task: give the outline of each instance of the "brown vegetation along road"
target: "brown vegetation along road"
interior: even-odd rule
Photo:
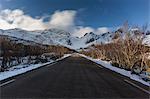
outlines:
[[[27,73],[17,76],[7,80],[5,83],[4,80],[1,84],[1,98],[115,98],[113,99],[120,98],[134,98],[138,99],[149,98],[148,90],[149,90],[148,86],[143,85],[135,81],[128,79],[128,78],[116,73],[109,70],[91,61],[81,57],[69,57],[56,63],[45,66],[36,70],[31,71]]]

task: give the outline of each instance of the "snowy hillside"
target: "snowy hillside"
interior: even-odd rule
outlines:
[[[27,31],[19,29],[12,29],[8,30],[0,30],[0,35],[7,36],[11,39],[16,41],[17,42],[22,43],[33,44],[33,42],[41,44],[54,45],[61,45],[74,49],[78,49],[87,47],[93,44],[100,43],[107,43],[112,41],[112,36],[113,38],[114,33],[108,32],[109,33],[104,33],[99,35],[92,33],[94,32],[88,33],[87,33],[82,37],[80,38],[72,36],[71,35],[70,33],[62,30],[56,29],[50,29],[42,31],[43,30],[31,31]],[[147,35],[145,39],[145,43],[149,44],[150,46],[150,35]]]
[[[150,35],[147,35],[144,41],[144,43],[148,44],[150,47]]]
[[[84,35],[84,36],[80,38],[71,36],[70,33],[66,32],[62,30],[55,29],[51,29],[42,31],[38,30],[39,31],[27,31],[19,29],[12,29],[8,30],[0,30],[0,35],[7,36],[13,40],[15,39],[15,41],[22,43],[24,39],[26,41],[31,41],[31,45],[34,41],[36,43],[52,45],[58,45],[56,44],[62,45],[75,49],[83,48],[96,42],[97,41],[103,41],[103,42],[107,40],[105,36],[103,35],[97,35],[91,32],[92,33],[88,33]],[[18,41],[17,40],[18,37]]]
[[[112,37],[113,33],[108,33],[110,32],[99,35],[95,34],[92,32],[89,33],[86,33],[83,37],[79,38],[75,38],[74,36],[71,40],[73,43],[72,42],[72,47],[76,49],[83,48],[87,47],[93,44],[102,43],[100,42],[104,43],[107,43],[111,41],[112,39]]]
[[[11,29],[9,30],[0,30],[0,35],[6,35],[11,37],[14,38],[14,37],[19,39],[25,40],[38,43],[43,44],[53,45],[60,44],[64,44],[68,45],[68,43],[67,43],[69,39],[67,38],[70,37],[70,34],[64,31],[60,30],[53,29],[42,31],[27,31],[19,29]]]

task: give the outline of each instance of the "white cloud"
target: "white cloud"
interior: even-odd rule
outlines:
[[[105,33],[110,32],[110,29],[106,27],[100,27],[96,29],[92,28],[93,27],[89,27],[77,26],[79,27],[75,27],[73,32],[73,36],[81,37],[85,35],[87,33],[93,32],[94,33],[98,35],[101,34]]]
[[[44,24],[42,19],[35,19],[27,15],[26,14],[25,16],[23,11],[18,9],[14,10],[13,10],[5,9],[7,10],[2,10],[0,13],[0,20],[1,20],[0,24],[0,28],[2,29],[6,29],[19,28],[26,30],[39,30],[46,29],[46,24]]]
[[[19,28],[27,30],[41,30],[51,28],[57,28],[61,29],[68,30],[72,27],[74,27],[74,22],[75,18],[74,20],[76,13],[76,11],[69,10],[61,11],[57,11],[53,13],[55,14],[52,14],[50,19],[49,22],[43,22],[43,18],[38,19],[36,18],[30,17],[32,16],[25,15],[23,11],[19,9],[13,10],[7,9],[0,11],[0,21],[1,19],[0,28],[3,29]]]
[[[20,28],[26,30],[32,31],[33,30],[42,30],[52,28],[56,28],[65,30],[70,32],[75,36],[82,37],[86,33],[93,32],[97,34],[104,33],[104,32],[108,32],[110,30],[106,27],[102,27],[102,28],[95,29],[91,27],[76,26],[75,21],[75,19],[77,12],[73,10],[56,11],[51,15],[49,15],[50,18],[48,22],[44,22],[43,19],[44,21],[43,17],[39,18],[34,18],[30,16],[25,14],[22,10],[18,9],[13,10],[7,9],[0,11],[0,29],[7,29]]]
[[[75,28],[73,32],[73,36],[81,37],[85,35],[87,33],[94,32],[94,29],[90,27],[85,27],[79,26]]]
[[[49,23],[51,27],[55,27],[63,29],[68,30],[74,26],[75,24],[74,23],[76,12],[77,11],[68,10],[64,10],[66,11],[57,11],[52,15]]]
[[[15,26],[9,24],[7,21],[0,19],[0,29],[4,29],[5,30],[6,29],[15,28]]]
[[[102,27],[98,28],[95,32],[96,34],[100,34],[109,32],[111,30],[107,27]]]

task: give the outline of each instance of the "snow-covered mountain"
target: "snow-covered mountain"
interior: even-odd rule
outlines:
[[[18,39],[17,43],[18,42],[22,42],[23,39],[25,43],[25,41],[28,41],[29,42],[30,40],[32,45],[32,42],[39,43],[39,44],[54,45],[59,45],[57,44],[62,45],[70,45],[69,36],[70,38],[70,33],[66,32],[62,30],[52,29],[41,31],[27,31],[19,29],[11,29],[9,30],[0,30],[0,35],[10,36],[8,37],[10,38],[11,36],[11,39],[15,39],[15,42],[17,37]]]
[[[150,34],[148,35],[147,35],[144,41],[144,43],[148,44],[150,47]]]
[[[94,32],[88,33],[87,33],[82,37],[80,38],[72,36],[71,35],[70,33],[62,30],[56,29],[51,29],[40,31],[41,30],[33,31],[27,31],[19,29],[10,29],[8,30],[0,30],[0,35],[7,36],[12,40],[13,40],[20,43],[33,44],[33,42],[41,44],[52,45],[61,45],[74,49],[84,48],[90,45],[97,43],[104,43],[111,42],[113,37],[114,33],[108,32],[109,33],[104,33],[99,35],[92,33]],[[147,35],[146,39],[145,40],[146,43],[150,44],[150,35]]]
[[[13,40],[14,40],[18,42],[22,42],[28,41],[28,45],[30,40],[32,45],[33,42],[42,44],[55,45],[60,44],[58,45],[63,45],[70,48],[77,49],[87,47],[89,45],[93,44],[97,40],[101,38],[101,41],[106,41],[102,35],[97,35],[91,32],[86,34],[81,38],[71,36],[70,33],[62,30],[54,29],[50,29],[42,31],[38,30],[39,31],[27,31],[20,29],[11,29],[7,30],[0,30],[0,35],[7,36]],[[17,41],[17,37],[18,39],[18,41]]]

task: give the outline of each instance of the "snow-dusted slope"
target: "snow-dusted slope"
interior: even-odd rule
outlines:
[[[68,37],[70,37],[70,34],[66,32],[61,30],[53,29],[41,31],[27,31],[19,29],[11,29],[9,30],[0,30],[0,35],[6,35],[14,38],[14,37],[19,39],[28,40],[26,41],[31,41],[42,44],[56,45],[57,44],[64,44],[68,45],[68,43],[67,43],[69,39]]]
[[[60,44],[58,45],[63,45],[70,48],[77,49],[86,47],[96,42],[97,41],[105,41],[107,40],[104,34],[103,36],[101,35],[97,35],[91,32],[92,33],[87,33],[87,34],[80,38],[71,36],[70,33],[66,32],[62,30],[54,29],[50,29],[42,31],[27,31],[19,29],[12,29],[8,30],[0,30],[0,35],[5,35],[13,38],[12,39],[16,38],[15,39],[15,42],[17,37],[19,41],[17,42],[23,42],[20,40],[24,40],[33,42],[42,44],[55,45]]]
[[[93,44],[102,43],[100,42],[105,43],[107,43],[111,41],[112,39],[112,37],[113,33],[106,33],[99,35],[95,34],[92,32],[90,33],[86,33],[83,37],[79,38],[72,38],[71,41],[74,42],[72,46],[72,47],[77,49],[82,48],[88,47],[89,46]]]
[[[19,29],[12,29],[8,30],[0,30],[0,35],[10,36],[8,37],[11,38],[16,41],[21,43],[25,43],[26,40],[28,45],[29,43],[33,44],[33,42],[41,44],[54,45],[62,45],[68,47],[72,49],[78,49],[87,47],[93,44],[101,43],[107,43],[112,41],[112,37],[114,36],[114,33],[111,32],[105,33],[98,35],[91,32],[92,33],[87,33],[82,37],[80,38],[71,36],[70,33],[62,30],[56,29],[50,29],[42,31],[38,30],[39,31],[27,31]],[[145,39],[145,42],[150,45],[150,35],[147,35]],[[18,38],[18,41],[17,40]]]
[[[149,35],[148,34],[144,40],[144,44],[145,43],[150,46],[150,34]]]

